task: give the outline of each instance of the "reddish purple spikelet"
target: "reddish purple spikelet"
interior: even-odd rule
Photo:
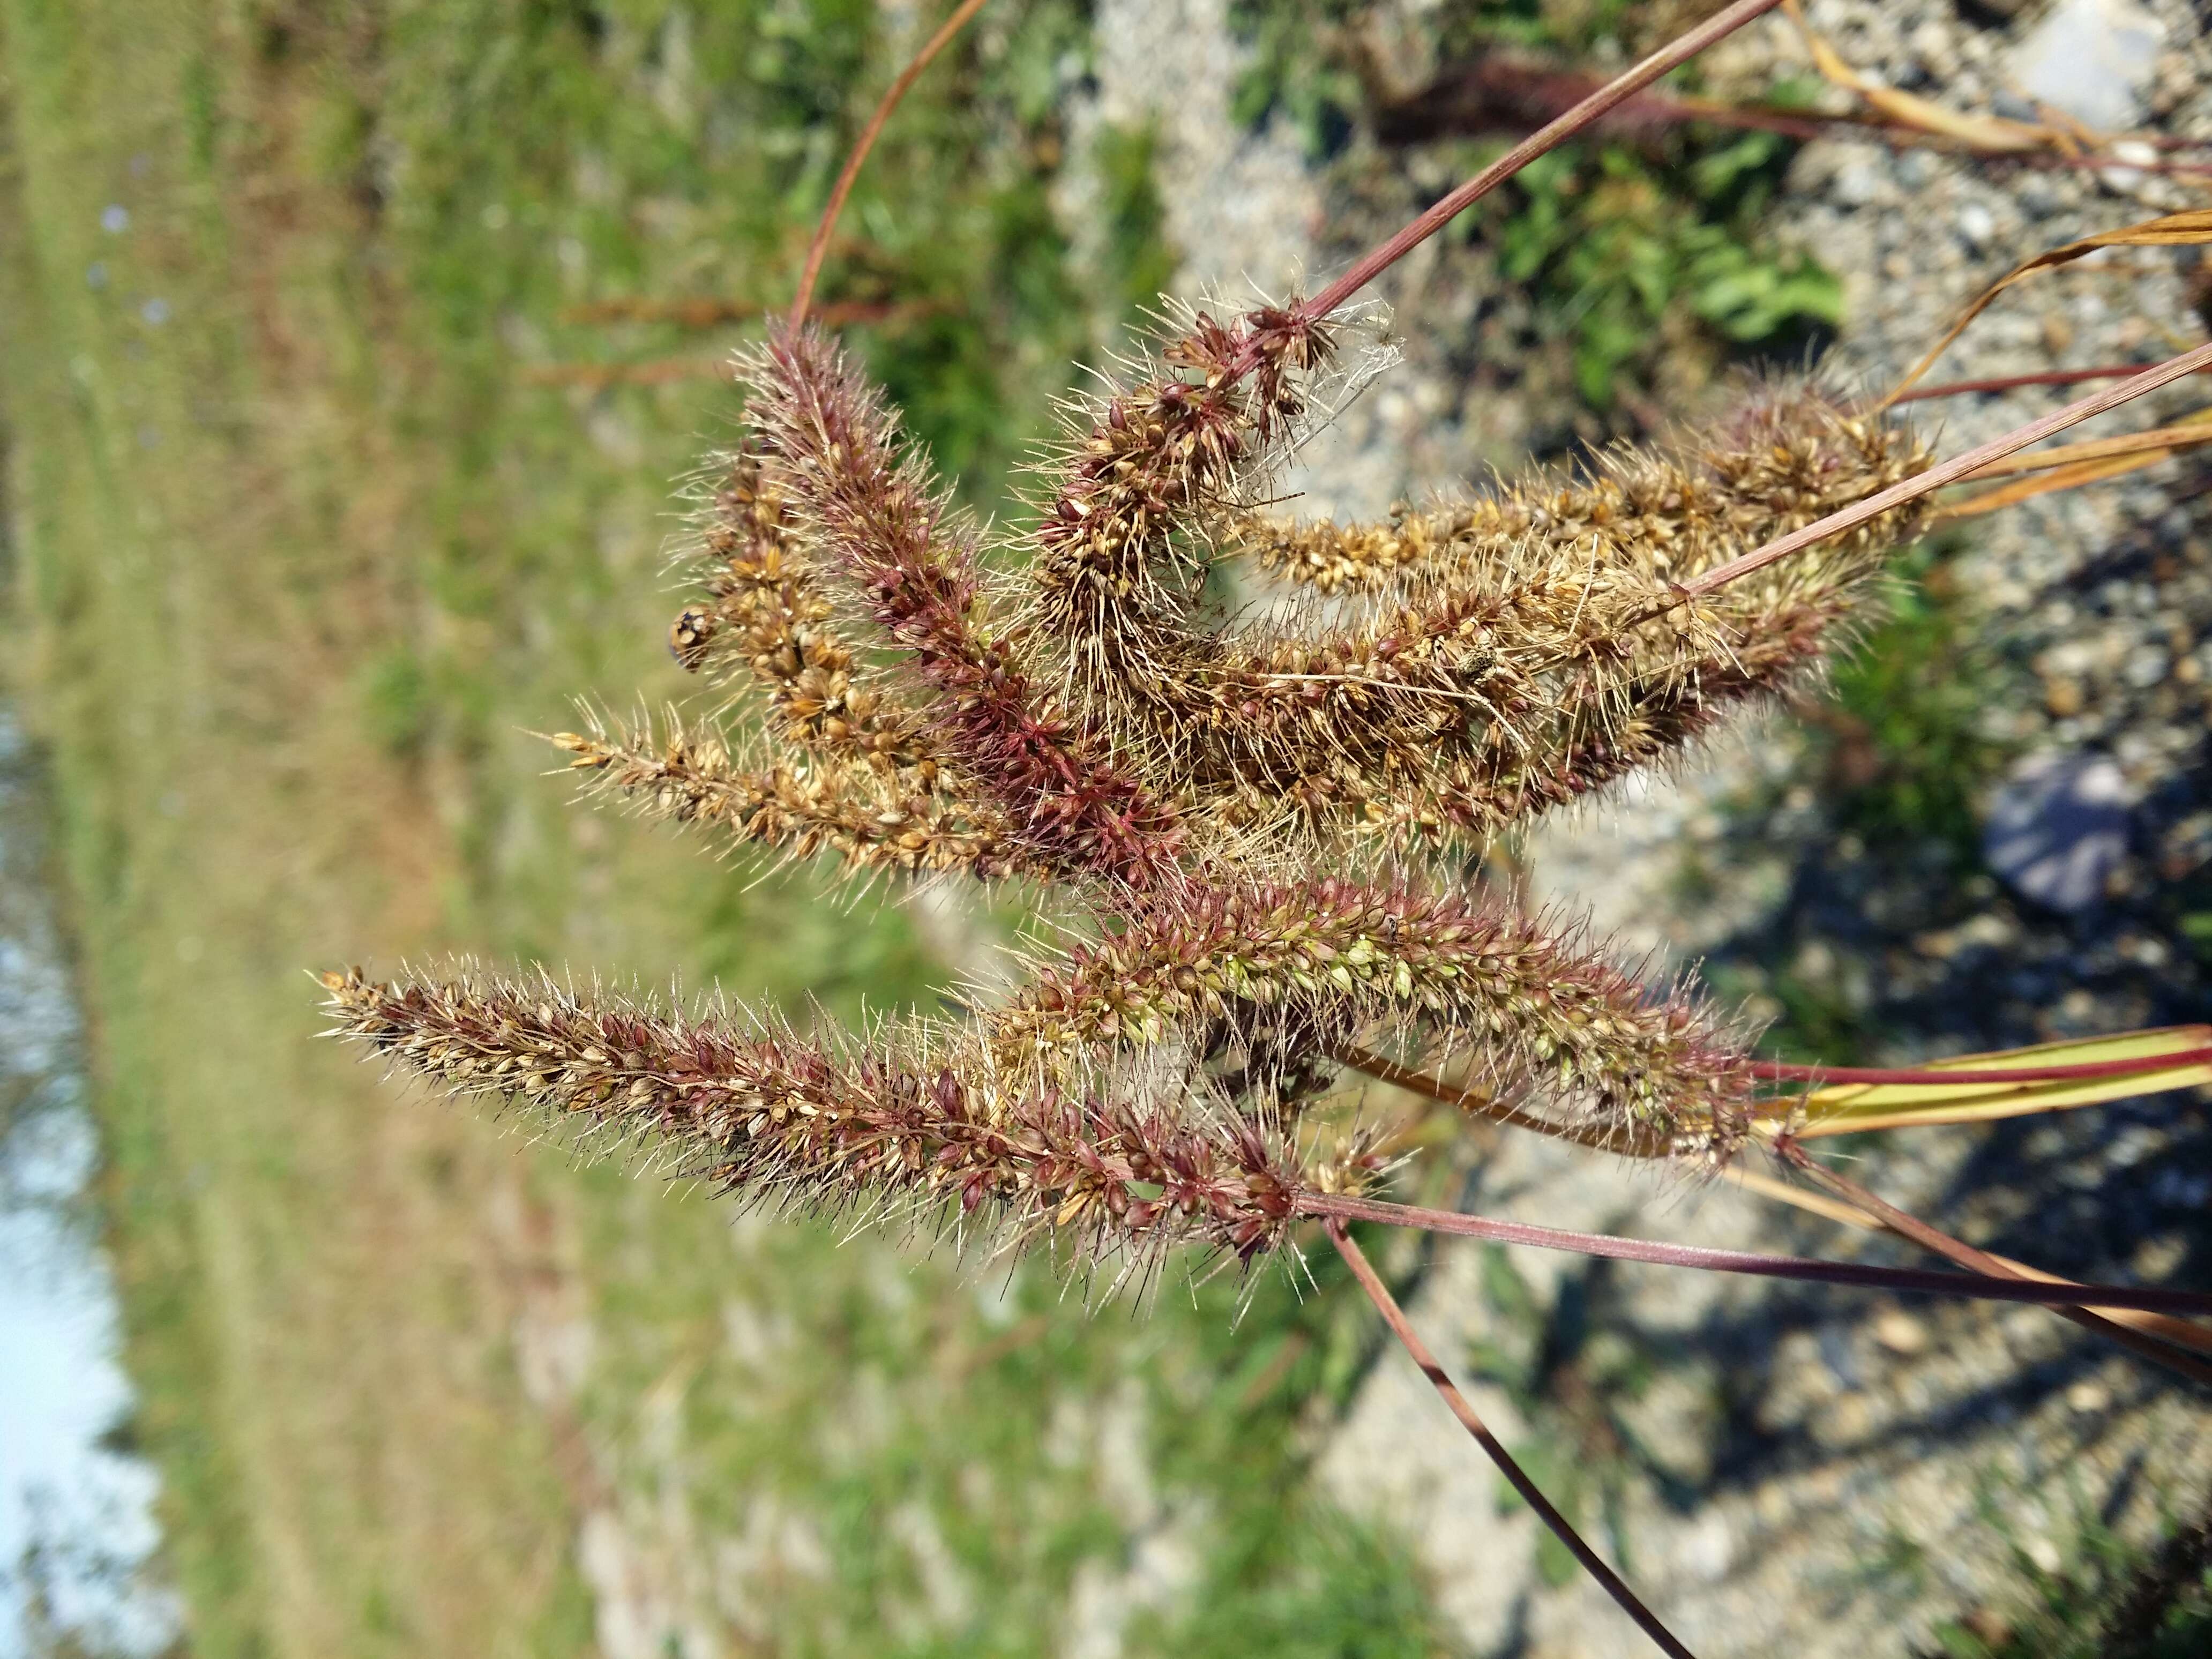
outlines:
[[[1225,325],[1204,312],[1160,351],[1152,377],[1110,397],[1073,453],[1035,535],[1039,553],[1035,605],[1042,632],[1066,653],[1076,678],[1145,695],[1151,635],[1178,620],[1187,598],[1162,585],[1161,577],[1194,568],[1173,536],[1269,451],[1305,411],[1303,381],[1333,350],[1328,330],[1291,310],[1267,307]]]
[[[947,750],[1006,811],[1012,836],[1043,860],[1072,874],[1093,874],[1139,889],[1154,884],[1172,862],[1181,836],[1173,811],[1100,756],[1097,745],[1047,706],[1008,637],[993,635],[979,614],[974,532],[952,522],[947,501],[917,460],[899,453],[896,419],[817,330],[775,337],[751,368],[754,419],[782,462],[822,543],[842,566],[878,623],[933,690]]]
[[[1302,1182],[1286,1149],[1246,1121],[1193,1121],[1176,1097],[1145,1100],[1138,1089],[1113,1099],[1037,1078],[1003,1079],[954,1049],[940,1057],[879,1048],[846,1055],[784,1032],[742,1035],[723,1019],[684,1020],[625,998],[587,1001],[543,977],[535,985],[463,971],[441,981],[369,981],[356,970],[323,976],[337,1030],[460,1095],[524,1097],[555,1118],[618,1138],[657,1137],[681,1169],[735,1194],[816,1210],[890,1200],[971,1214],[988,1207],[1016,1238],[1041,1230],[1060,1231],[1085,1256],[1199,1243],[1250,1256],[1273,1246],[1290,1221]]]

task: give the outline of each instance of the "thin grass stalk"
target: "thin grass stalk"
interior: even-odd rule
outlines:
[[[2148,454],[2080,463],[2030,474],[1967,497],[1945,502],[1931,516],[1931,526],[1984,515],[2044,495],[2058,493],[2141,471],[2169,458],[2165,453],[2152,453]]]
[[[1695,1658],[1557,1509],[1497,1438],[1425,1345],[1340,1220],[1331,1219],[1326,1228],[1329,1238],[1383,1320],[1468,1433],[1543,1522],[1593,1577],[1670,1659]]]
[[[2005,1068],[1881,1068],[1838,1066],[1763,1060],[1746,1061],[1745,1070],[1764,1080],[1834,1085],[2018,1085],[2023,1089],[2043,1083],[2150,1076],[2212,1061],[2212,1046],[2157,1054],[2118,1060]],[[1634,1157],[1664,1157],[1672,1150],[1662,1143],[1613,1139],[1500,1103],[1482,1090],[1457,1085],[1350,1044],[1331,1046],[1330,1057],[1369,1076],[1495,1122],[1533,1130],[1580,1145]],[[1840,1117],[1832,1126],[1820,1121],[1800,1133],[1853,1133],[1858,1125]]]
[[[1793,1140],[1784,1136],[1777,1140],[1776,1152],[1784,1161],[1837,1196],[1875,1218],[1882,1226],[1939,1255],[1987,1277],[2042,1283],[2004,1260],[1966,1243],[1887,1202],[1871,1191],[1821,1164]],[[2162,1340],[2106,1318],[2086,1302],[2053,1310],[2070,1322],[2198,1382],[2212,1384],[2212,1364],[2180,1352]]]
[[[1722,1171],[1722,1177],[1741,1189],[1837,1223],[1862,1230],[1906,1237],[1861,1207],[1733,1165]],[[2176,1317],[2127,1310],[2108,1310],[2104,1312],[2113,1322],[2159,1336],[2166,1341],[2194,1352],[2212,1356],[2212,1329]],[[2009,1257],[1990,1252],[1990,1258],[2021,1276],[2056,1285],[2072,1282]]]
[[[2054,369],[2024,374],[1959,380],[1907,389],[1887,400],[1891,405],[1967,395],[2000,392],[2031,387],[2065,386],[2099,380],[2124,379],[2142,371],[2141,363],[2067,369]]]
[[[2212,1295],[2159,1287],[2066,1285],[1981,1275],[1914,1270],[1624,1238],[1389,1202],[1356,1195],[1303,1191],[1294,1199],[1295,1213],[1317,1219],[1362,1220],[1599,1257],[1814,1283],[2063,1307],[2089,1301],[2098,1305],[2197,1316],[2212,1316]]]
[[[1971,483],[2060,469],[2085,463],[2137,457],[2154,452],[2182,453],[2212,442],[2212,422],[2208,422],[2208,411],[2200,411],[2172,425],[2014,455],[1985,465],[1963,481]]]
[[[1876,408],[1887,408],[1927,371],[1972,323],[2005,291],[2034,276],[2109,247],[2170,247],[2201,245],[2212,240],[2212,209],[2197,208],[2163,214],[2146,221],[2084,237],[2045,251],[2021,263],[1980,292],[1953,320],[1941,337],[1887,394]]]
[[[2124,1060],[2052,1066],[1982,1069],[1850,1067],[1773,1061],[1752,1061],[1753,1073],[1765,1079],[1824,1084],[1919,1085],[2039,1083],[2128,1076],[2212,1061],[2212,1048],[2202,1048]]]
[[[1736,0],[1735,3],[1656,52],[1519,143],[1358,261],[1299,308],[1310,320],[1328,317],[1358,290],[1477,201],[1535,160],[1583,131],[1617,106],[1735,31],[1775,8],[1782,0]]]
[[[1985,465],[2212,365],[2212,343],[2207,343],[2105,391],[2095,393],[1784,536],[1681,584],[1668,609],[1713,592],[1735,580],[1963,479]]]
[[[933,34],[896,78],[877,106],[840,173],[810,245],[788,318],[788,326],[794,331],[806,321],[813,291],[836,222],[860,169],[886,122],[919,76],[980,10],[987,0],[965,0]]]
[[[1858,1207],[1747,1170],[1740,1165],[1732,1165],[1721,1172],[1721,1178],[1739,1188],[1831,1221],[1869,1231],[1888,1231],[1877,1219]]]

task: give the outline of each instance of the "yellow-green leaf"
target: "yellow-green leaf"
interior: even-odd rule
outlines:
[[[1978,1072],[2027,1070],[2178,1057],[2172,1064],[2117,1075],[2004,1083],[1830,1084],[1816,1088],[1806,1098],[1808,1122],[1799,1133],[1806,1138],[1879,1129],[1989,1121],[2152,1094],[2179,1088],[2212,1084],[2212,1061],[2179,1058],[2212,1048],[2212,1025],[2191,1024],[1954,1058],[1916,1070]]]

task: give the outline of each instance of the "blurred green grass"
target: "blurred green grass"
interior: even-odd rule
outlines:
[[[126,0],[9,0],[0,9],[5,98],[4,431],[15,547],[12,672],[52,753],[111,1165],[106,1188],[148,1448],[162,1471],[173,1560],[202,1654],[584,1653],[599,1613],[577,1564],[586,1516],[617,1537],[673,1620],[734,1652],[1010,1655],[1060,1651],[1086,1585],[1127,1612],[1131,1643],[1201,1655],[1416,1656],[1443,1645],[1401,1540],[1359,1528],[1307,1490],[1304,1450],[1358,1376],[1367,1328],[1326,1264],[1303,1297],[1271,1278],[1232,1328],[1238,1285],[1164,1285],[1147,1316],[1095,1315],[1043,1267],[975,1285],[949,1261],[816,1224],[750,1223],[658,1180],[506,1143],[495,1127],[390,1091],[319,1042],[306,968],[461,950],[857,1011],[933,995],[942,976],[898,910],[842,905],[805,871],[758,885],[657,833],[572,811],[532,729],[564,725],[573,696],[659,701],[683,688],[660,647],[670,483],[731,421],[728,392],[706,374],[604,387],[539,383],[557,364],[712,358],[744,331],[572,320],[572,307],[617,299],[779,301],[830,173],[897,46],[864,0],[770,0],[714,7],[496,0],[332,8],[265,0],[207,10]],[[1141,133],[1111,146],[1105,270],[1078,270],[1049,209],[1066,90],[1082,73],[1089,19],[1048,0],[988,17],[896,120],[855,200],[824,293],[910,308],[856,341],[979,510],[1012,510],[1011,467],[1103,326],[1170,267]]]

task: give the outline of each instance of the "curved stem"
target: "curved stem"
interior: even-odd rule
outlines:
[[[1455,1086],[1429,1074],[1401,1066],[1348,1042],[1325,1048],[1330,1058],[1376,1079],[1458,1109],[1470,1115],[1510,1127],[1526,1129],[1583,1146],[1632,1157],[1651,1158],[1664,1156],[1667,1149],[1657,1142],[1632,1142],[1589,1127],[1560,1124],[1498,1101],[1482,1091]]]
[[[1695,1659],[1550,1501],[1496,1437],[1425,1344],[1340,1220],[1332,1219],[1326,1225],[1328,1237],[1382,1318],[1459,1421],[1544,1523],[1621,1607],[1671,1659]]]
[[[2057,1306],[2089,1304],[2199,1316],[2212,1316],[2212,1295],[2159,1287],[2051,1284],[2039,1281],[1905,1269],[1623,1238],[1398,1204],[1346,1194],[1305,1192],[1296,1198],[1296,1213],[1320,1219],[1365,1220],[1599,1257],[1915,1294],[1947,1295]]]
[[[795,331],[805,321],[817,277],[836,224],[860,168],[888,118],[921,72],[982,7],[986,0],[965,0],[927,41],[895,81],[876,108],[841,171],[808,248],[805,262],[788,318],[788,325]]]

